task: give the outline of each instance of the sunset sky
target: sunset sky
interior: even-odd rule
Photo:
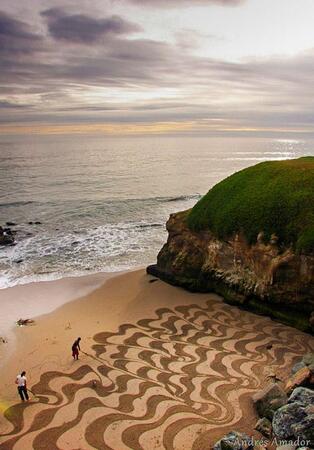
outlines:
[[[306,135],[314,133],[313,119],[314,115],[314,0],[26,0],[1,0],[0,24],[1,84],[0,107],[0,133],[105,133],[109,134],[176,133],[233,133],[264,134],[283,133]]]

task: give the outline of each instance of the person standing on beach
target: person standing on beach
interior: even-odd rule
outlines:
[[[27,385],[26,372],[22,370],[21,374],[17,375],[17,377],[15,383],[17,384],[18,392],[23,403],[26,399],[27,402],[29,399],[29,398],[27,390]]]
[[[80,337],[73,343],[72,348],[72,355],[74,359],[74,360],[78,360],[79,352],[81,349],[80,350],[80,345],[81,337]]]

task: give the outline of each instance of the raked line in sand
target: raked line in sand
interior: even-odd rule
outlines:
[[[203,295],[201,304],[172,304],[153,311],[150,318],[120,325],[117,332],[99,332],[93,338],[91,349],[85,353],[83,362],[70,371],[54,370],[42,373],[39,380],[31,389],[37,397],[36,402],[13,405],[4,412],[7,425],[6,433],[0,437],[0,450],[52,450],[97,449],[101,450],[152,449],[209,449],[217,438],[233,428],[248,432],[253,429],[256,418],[249,398],[267,382],[267,371],[270,367],[282,373],[296,360],[297,356],[314,349],[314,339],[308,335],[265,318],[248,313],[222,303],[216,296],[205,301]],[[153,282],[149,289],[156,289]],[[177,288],[167,287],[170,292]]]

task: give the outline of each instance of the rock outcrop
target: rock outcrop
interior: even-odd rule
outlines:
[[[0,245],[10,245],[14,244],[14,238],[12,230],[9,228],[2,228],[0,225]]]
[[[310,325],[310,317],[314,310],[314,255],[308,254],[298,254],[291,248],[278,245],[276,236],[273,235],[269,242],[264,242],[262,231],[257,237],[255,243],[249,244],[243,235],[236,233],[227,240],[218,239],[210,230],[195,232],[188,227],[187,220],[189,210],[171,215],[167,223],[168,240],[159,253],[157,260],[157,265],[149,266],[147,272],[172,284],[181,286],[190,290],[204,292],[213,291],[223,296],[226,302],[241,305],[256,312],[268,315],[305,331],[314,331],[313,325]]]
[[[222,295],[227,302],[235,303],[259,313],[267,314],[306,331],[314,331],[314,157],[305,157],[292,160],[264,162],[235,173],[210,189],[191,210],[172,214],[167,222],[168,240],[158,255],[157,265],[148,268],[148,272],[174,284],[196,291],[214,291]]]

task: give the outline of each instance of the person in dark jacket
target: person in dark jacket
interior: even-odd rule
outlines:
[[[80,350],[80,345],[81,337],[78,337],[78,339],[76,339],[72,346],[72,355],[74,360],[78,360],[79,352],[81,349]]]

